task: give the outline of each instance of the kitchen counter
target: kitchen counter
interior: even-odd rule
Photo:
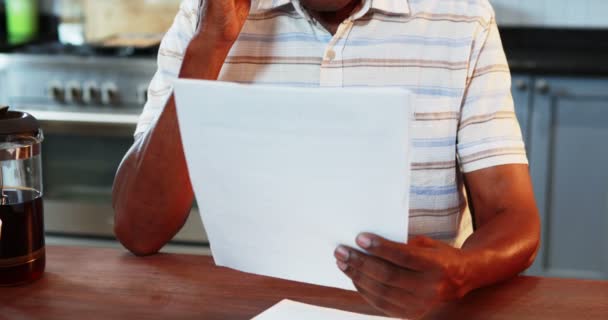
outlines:
[[[135,257],[121,250],[54,246],[47,248],[47,269],[44,278],[27,286],[11,288],[0,288],[0,319],[227,319],[250,319],[285,298],[307,303],[365,313],[376,313],[356,293],[246,274],[215,266],[211,258],[206,256],[161,254],[143,258]],[[429,316],[429,319],[605,319],[608,314],[608,282],[567,280],[527,277],[519,277],[506,283],[473,292],[461,301],[446,306]]]

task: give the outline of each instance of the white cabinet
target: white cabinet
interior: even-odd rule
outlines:
[[[531,116],[530,145],[530,163],[536,198],[543,223],[543,244],[533,270],[541,275],[601,279],[608,279],[608,198],[608,150],[605,145],[608,140],[608,95],[608,79],[552,77],[537,80]]]
[[[608,150],[605,145],[608,140],[608,79],[577,77],[544,77],[525,75],[513,75],[513,93],[517,114],[526,141],[535,195],[541,216],[542,228],[542,244],[535,263],[527,272],[532,275],[602,279],[608,279],[608,173]]]

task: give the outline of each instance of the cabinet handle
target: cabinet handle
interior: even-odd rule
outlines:
[[[550,89],[550,87],[549,83],[545,80],[538,80],[536,84],[536,89],[539,93],[544,94],[545,94],[549,93]]]
[[[515,88],[520,91],[524,91],[528,90],[528,85],[527,81],[520,79],[516,81],[515,82]]]

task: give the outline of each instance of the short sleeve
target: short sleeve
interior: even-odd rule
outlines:
[[[198,20],[200,0],[183,0],[175,19],[171,27],[164,37],[161,43],[158,55],[158,63],[157,70],[148,88],[148,98],[138,122],[135,134],[136,137],[146,132],[159,116],[172,93],[172,84],[178,77],[186,50],[193,36],[197,26]]]
[[[461,170],[465,173],[499,165],[512,164],[528,164],[527,157],[520,127],[514,111],[514,104],[511,92],[511,76],[496,23],[493,17],[489,21],[488,26],[479,33],[473,46],[467,80],[467,89],[464,96],[458,130],[458,142],[457,149],[459,162]]]

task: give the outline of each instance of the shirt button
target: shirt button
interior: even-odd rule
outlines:
[[[327,49],[326,55],[326,59],[330,61],[334,59],[335,59],[336,55],[336,53],[333,49],[329,49],[328,51]]]

